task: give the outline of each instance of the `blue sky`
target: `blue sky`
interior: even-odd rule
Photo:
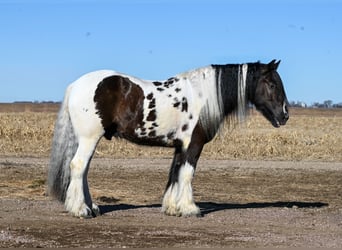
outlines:
[[[276,1],[266,0],[239,0],[233,1],[225,0],[122,0],[118,1],[92,0],[49,0],[0,0],[0,102],[27,101],[58,101],[62,100],[66,86],[84,73],[100,69],[112,69],[146,79],[164,79],[184,71],[211,64],[241,63],[259,61],[268,62],[274,59],[281,59],[281,63],[278,71],[282,77],[289,100],[296,101],[301,100],[310,104],[316,101],[332,100],[335,104],[342,101],[342,1],[324,0],[280,0]]]

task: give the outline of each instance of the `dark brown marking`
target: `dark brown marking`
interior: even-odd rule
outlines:
[[[112,136],[125,137],[129,137],[134,136],[134,130],[141,125],[143,118],[143,108],[144,94],[141,88],[126,77],[114,75],[103,79],[98,85],[94,95],[94,102],[96,106],[96,112],[99,116],[103,127],[105,131],[104,136],[105,138],[110,140]]]
[[[190,121],[193,117],[193,115],[191,113],[189,116]]]
[[[155,122],[154,123],[153,121],[152,126],[156,127],[160,126]]]
[[[181,88],[176,88],[175,90],[177,93],[181,91]]]
[[[170,94],[168,94],[168,97],[172,97],[172,95]]]
[[[161,92],[164,91],[164,88],[158,87],[157,90]]]
[[[146,119],[148,121],[155,121],[156,119],[156,110],[154,109],[152,109],[149,113]]]

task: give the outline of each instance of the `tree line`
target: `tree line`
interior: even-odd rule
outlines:
[[[312,108],[342,108],[342,102],[336,103],[335,103],[331,100],[326,100],[321,103],[319,102],[315,102],[309,105],[302,101],[290,101],[289,104],[292,107]]]
[[[315,102],[309,105],[306,103],[302,101],[290,101],[289,103],[290,107],[312,108],[342,108],[342,102],[336,103],[335,103],[331,100],[326,100],[322,102],[324,103],[316,102]],[[46,101],[32,101],[34,102],[27,101],[19,102],[17,101],[13,103],[22,104],[30,104],[28,103],[35,104],[59,104],[62,102]]]

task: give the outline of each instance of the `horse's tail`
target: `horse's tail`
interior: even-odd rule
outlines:
[[[70,165],[71,161],[77,150],[78,144],[73,127],[71,121],[69,111],[69,96],[71,88],[71,84],[66,91],[65,96],[56,120],[53,139],[50,160],[50,164],[48,172],[48,193],[56,198],[60,201],[65,202],[66,193],[70,182]]]

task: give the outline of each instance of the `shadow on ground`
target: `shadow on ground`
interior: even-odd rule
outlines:
[[[273,207],[284,208],[291,208],[295,207],[300,208],[319,208],[324,207],[329,205],[327,203],[317,202],[311,202],[289,201],[290,202],[284,201],[279,201],[275,202],[263,202],[240,204],[225,203],[205,202],[200,202],[196,204],[200,207],[201,215],[204,215],[223,210],[234,209],[262,208],[269,208]],[[111,212],[125,210],[143,208],[161,208],[160,204],[141,205],[119,204],[113,205],[100,205],[99,207],[102,214],[110,213]]]

